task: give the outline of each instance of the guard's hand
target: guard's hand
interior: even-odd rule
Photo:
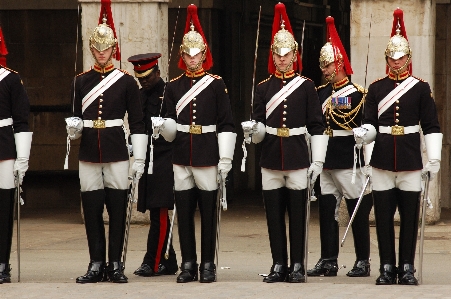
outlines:
[[[363,174],[367,177],[370,177],[371,179],[372,175],[372,166],[370,165],[365,165],[362,169]]]
[[[164,128],[164,125],[165,119],[161,117],[151,117],[152,125],[152,129],[153,133],[152,135],[156,140],[159,136],[159,135]]]
[[[433,180],[440,169],[440,160],[431,160],[427,162],[422,171],[422,175],[425,175],[428,171],[430,174],[430,181],[432,181]]]
[[[13,171],[15,175],[15,184],[17,184],[17,180],[19,180],[19,185],[22,185],[23,179],[27,170],[28,170],[28,159],[26,158],[17,158],[15,161],[13,169]]]
[[[82,134],[83,126],[83,121],[81,118],[77,117],[69,117],[65,119],[66,123],[66,130],[70,140],[74,140],[80,138]]]
[[[311,184],[313,185],[316,181],[317,177],[319,176],[323,169],[323,163],[324,162],[316,161],[312,163],[308,170],[307,175],[311,177]]]
[[[135,160],[132,166],[132,176],[138,180],[141,178],[144,172],[145,162],[143,159],[135,159]]]
[[[356,144],[359,149],[362,148],[363,145],[368,131],[366,128],[361,127],[357,127],[352,129],[356,143]]]
[[[223,177],[221,178],[226,178],[229,171],[231,170],[232,166],[232,160],[228,158],[222,158],[219,160],[218,167],[218,174],[219,174]]]

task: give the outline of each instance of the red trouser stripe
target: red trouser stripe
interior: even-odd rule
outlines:
[[[162,252],[165,241],[167,230],[168,209],[166,208],[160,208],[160,231],[158,244],[157,253],[156,251],[154,270],[156,273],[158,270],[158,265],[159,267]]]

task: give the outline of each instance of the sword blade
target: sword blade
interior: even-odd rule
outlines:
[[[418,276],[418,280],[419,284],[422,284],[423,280],[422,279],[423,261],[424,247],[424,242],[425,222],[427,205],[428,193],[430,178],[430,174],[428,171],[426,175],[425,187],[423,197],[423,201],[421,219],[420,239],[419,250],[419,263]]]

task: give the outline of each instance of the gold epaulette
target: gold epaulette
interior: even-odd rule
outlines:
[[[83,72],[76,75],[76,77],[80,76],[92,70],[92,68],[89,69]]]
[[[330,84],[331,83],[327,83],[318,87],[316,87],[316,91],[317,90],[324,88]]]
[[[358,84],[354,83],[352,83],[360,93],[365,94],[367,93],[367,90],[362,86]]]
[[[411,76],[421,81],[422,82],[428,82],[423,79],[415,76]]]
[[[172,82],[179,79],[180,78],[185,74],[183,73],[177,77],[174,78],[169,81]]]
[[[207,74],[216,79],[222,79],[220,76],[216,75],[206,72],[206,74]]]
[[[259,85],[263,83],[268,81],[272,76],[271,74],[268,78],[258,83],[257,85]]]
[[[129,75],[131,74],[127,71],[123,69],[119,69],[119,71],[123,72],[125,74]]]
[[[387,75],[386,77],[382,77],[377,79],[372,82],[373,83],[374,83],[383,79],[387,78]]]
[[[309,78],[304,76],[303,76],[299,74],[298,75],[298,76],[308,80],[312,82],[314,81]]]
[[[2,65],[3,68],[13,73],[19,74],[18,73],[18,72],[7,67],[3,66]]]

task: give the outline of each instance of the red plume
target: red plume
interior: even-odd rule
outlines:
[[[347,75],[349,75],[353,74],[353,71],[349,60],[346,52],[337,31],[334,22],[334,18],[330,16],[329,15],[326,19],[327,29],[327,39],[332,45],[332,47],[334,51],[334,57],[335,61],[337,60],[337,56],[338,52],[342,54],[344,64],[344,68]]]
[[[398,24],[399,24],[400,34],[402,36],[407,40],[408,40],[404,23],[403,18],[403,11],[399,8],[398,8],[394,10],[393,16],[394,16],[392,28],[391,37],[393,37],[396,33],[396,29],[398,28]],[[410,63],[408,67],[409,73],[412,74],[412,63]],[[386,73],[390,72],[389,71],[389,69],[387,65],[386,67]]]
[[[294,36],[292,28],[287,14],[286,9],[284,4],[279,2],[279,3],[275,5],[275,11],[272,29],[271,45],[273,44],[275,35],[280,29],[281,21],[284,20],[285,29],[291,33]],[[272,55],[272,51],[269,51],[268,66],[268,72],[273,75],[276,71],[276,68],[274,64]],[[300,53],[301,49],[298,48],[297,57],[296,62],[293,63],[293,69],[298,71],[300,73],[302,69],[302,62],[300,58]]]
[[[209,48],[199,20],[197,12],[197,8],[194,4],[190,4],[187,8],[187,16],[184,34],[188,33],[190,30],[191,21],[194,26],[194,30],[198,32],[202,37],[204,42],[207,46],[206,50],[205,59],[202,64],[203,70],[209,70],[213,65],[213,61],[210,49]],[[181,56],[178,63],[178,67],[183,70],[187,69],[185,64]]]
[[[99,20],[99,24],[103,23],[102,19],[103,19],[105,15],[107,20],[106,22],[110,27],[113,31],[114,36],[117,40],[117,37],[115,29],[114,24],[111,7],[111,0],[101,0],[101,7]],[[119,46],[117,43],[116,48],[116,53],[113,57],[117,60],[120,61],[121,57]]]
[[[1,27],[0,28],[0,65],[7,67],[6,66],[6,56],[8,53],[6,46],[6,45],[3,34]]]

